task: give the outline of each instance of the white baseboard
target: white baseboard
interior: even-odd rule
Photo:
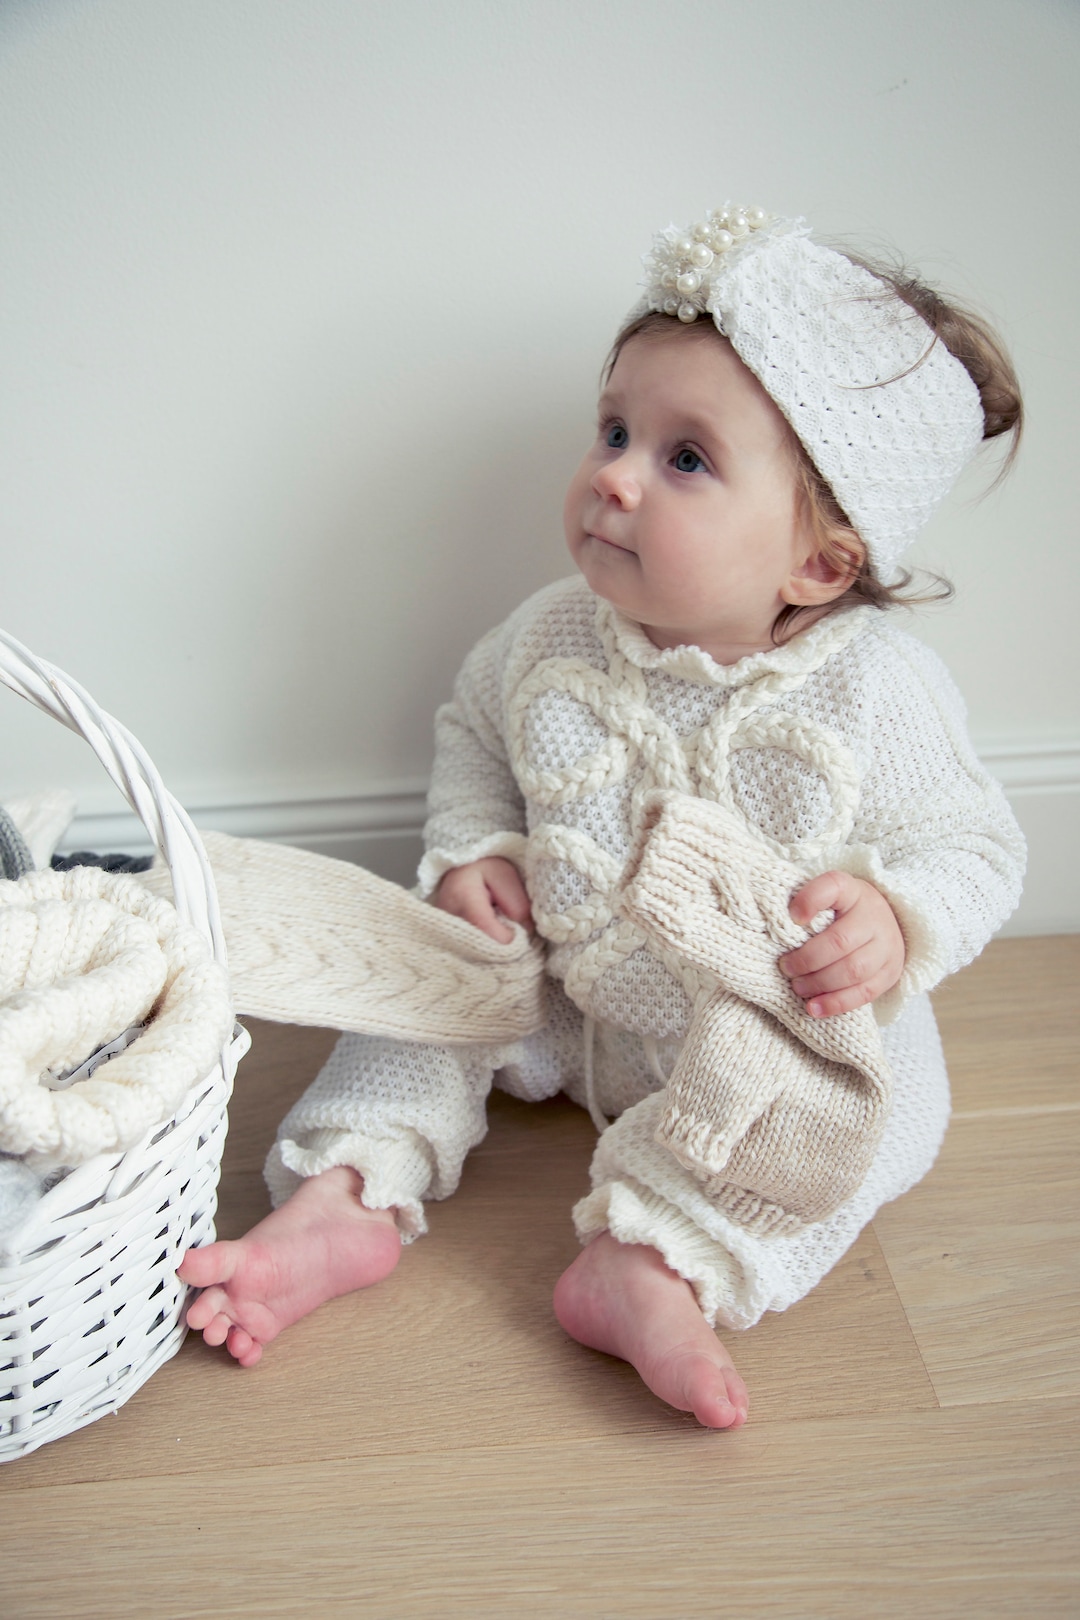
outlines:
[[[1080,932],[1080,864],[1075,857],[1080,839],[1080,746],[1075,743],[1041,744],[1004,744],[982,746],[979,757],[1002,784],[1028,842],[1028,868],[1020,907],[1001,932],[1007,936]]]
[[[424,821],[426,784],[415,780],[372,791],[314,797],[239,798],[187,805],[197,826],[242,836],[267,838],[358,863],[384,877],[408,886],[414,883]],[[998,743],[980,749],[982,760],[1003,785],[1029,843],[1029,869],[1021,906],[1002,932],[1011,936],[1080,931],[1080,744],[1035,745]],[[131,812],[90,812],[77,815],[61,849],[124,850],[135,854],[150,848],[144,831]]]

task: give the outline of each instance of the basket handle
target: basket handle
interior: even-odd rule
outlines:
[[[177,912],[208,941],[216,961],[227,968],[226,948],[214,878],[203,844],[188,814],[168,790],[142,746],[120,722],[99,707],[73,679],[34,654],[13,637],[0,630],[0,681],[73,731],[83,736],[144,826],[170,871]]]

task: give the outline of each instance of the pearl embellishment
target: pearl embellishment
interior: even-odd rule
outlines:
[[[707,311],[713,279],[723,268],[724,255],[747,242],[752,235],[773,223],[773,217],[760,207],[744,207],[727,203],[681,233],[673,228],[656,239],[652,253],[646,261],[649,307],[688,324]]]

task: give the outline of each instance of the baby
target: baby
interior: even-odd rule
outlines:
[[[378,1282],[425,1226],[423,1201],[453,1192],[467,1151],[485,1135],[485,1101],[492,1084],[527,1100],[568,1092],[598,1123],[591,1191],[572,1212],[583,1249],[555,1285],[554,1312],[575,1340],[630,1362],[656,1396],[718,1429],[746,1422],[748,1392],[714,1326],[742,1329],[808,1293],[880,1208],[928,1172],[947,1127],[949,1088],[927,991],[976,956],[1017,902],[1024,845],[1001,792],[973,755],[960,698],[936,655],[894,626],[887,612],[911,582],[897,562],[983,439],[1019,430],[1022,410],[1011,366],[989,330],[918,283],[870,268],[813,241],[804,223],[726,206],[687,230],[664,232],[647,260],[646,294],[619,332],[606,369],[596,435],[568,488],[564,530],[579,575],[538,592],[474,648],[440,714],[419,893],[502,941],[522,924],[544,939],[550,978],[546,1028],[509,1046],[438,1046],[348,1034],[282,1125],[266,1171],[276,1209],[244,1238],[188,1253],[179,1275],[201,1289],[187,1322],[248,1367],[282,1328],[333,1296]],[[746,892],[780,892],[783,917],[769,963],[788,1029],[845,1031],[853,1018],[876,1045],[886,1105],[864,1129],[858,1177],[830,1177],[831,1134],[798,1126],[796,1095],[753,1069],[742,1001],[728,997],[702,1048],[700,1010],[716,986],[691,949],[646,929],[627,897],[655,829],[657,801],[693,824],[699,853],[730,832],[746,855]],[[700,1086],[743,1060],[748,1096],[741,1140],[705,1165],[678,1140],[670,1102],[693,1043]],[[799,1044],[773,1024],[757,1067],[806,1059],[812,1037]],[[784,1145],[766,1183],[741,1170],[768,1134]],[[848,1107],[852,1072],[818,1063],[815,1083]],[[775,1188],[806,1185],[819,1192],[787,1203]],[[705,1112],[705,1137],[729,1128]]]

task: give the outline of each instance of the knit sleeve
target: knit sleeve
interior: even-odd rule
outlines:
[[[467,659],[457,679],[452,700],[437,710],[435,758],[428,800],[428,819],[424,831],[425,852],[419,871],[419,894],[425,898],[432,894],[445,871],[488,856],[503,856],[523,868],[526,824],[524,800],[511,769],[503,734],[502,701],[503,674],[514,627],[513,617],[481,640]]]
[[[873,720],[874,759],[863,784],[859,818],[845,859],[835,863],[875,884],[891,903],[904,933],[907,955],[902,981],[875,1005],[881,1023],[891,1022],[911,995],[929,989],[976,957],[1019,902],[1025,859],[1024,839],[999,784],[981,767],[968,736],[964,701],[940,659],[928,647],[901,632],[882,631],[888,651]]]

